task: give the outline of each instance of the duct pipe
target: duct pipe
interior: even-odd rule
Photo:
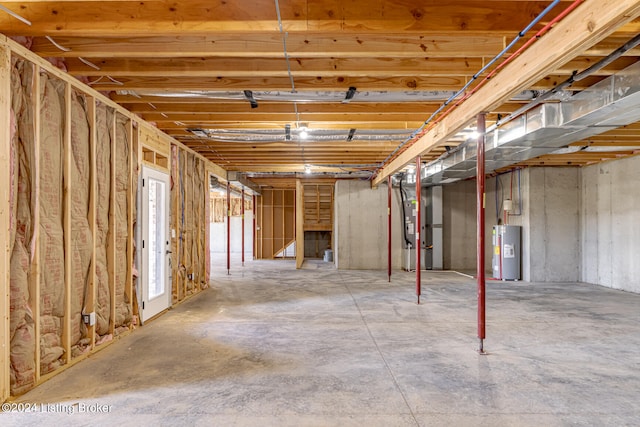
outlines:
[[[485,337],[485,274],[484,270],[485,262],[485,243],[484,241],[485,233],[485,133],[486,129],[485,114],[482,113],[477,116],[478,150],[476,166],[477,184],[477,274],[478,298],[478,311],[477,315],[478,321],[479,354],[485,354],[483,344]]]
[[[230,227],[231,215],[230,198],[231,190],[229,181],[227,181],[226,193],[227,209],[227,248],[226,246],[227,252],[227,259],[226,257],[228,274],[229,276],[230,272]]]
[[[241,245],[242,249],[241,250],[242,255],[241,262],[242,260],[242,265],[244,268],[245,256],[245,191],[243,186],[242,190],[241,205],[241,226],[242,230],[241,235]]]
[[[391,174],[388,178],[388,281],[391,282],[392,266],[392,217],[391,213],[392,193],[392,177]]]
[[[492,130],[507,123],[515,118],[528,111],[547,100],[555,94],[562,91],[576,82],[580,81],[603,68],[619,58],[628,51],[636,47],[640,44],[640,33],[636,36],[604,58],[581,72],[576,72],[566,80],[528,103],[506,117],[498,121],[490,130]]]
[[[420,304],[421,288],[421,243],[420,239],[421,219],[420,221],[421,213],[421,157],[417,155],[416,160],[416,225],[416,235],[415,239],[416,255],[416,287],[417,303]]]

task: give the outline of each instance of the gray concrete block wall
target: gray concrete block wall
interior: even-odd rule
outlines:
[[[529,281],[551,281],[566,282],[578,280],[580,263],[578,170],[574,168],[531,168],[521,172],[522,211],[520,216],[510,215],[507,220],[509,224],[522,226],[522,279]],[[476,271],[476,180],[467,180],[444,187],[445,269]],[[496,188],[496,176],[486,179],[485,216],[485,271],[491,273],[492,243],[492,226],[504,218],[501,208],[496,208],[495,198],[498,191],[499,199],[513,197],[516,212],[519,208],[517,189],[517,175],[514,174],[513,195],[511,195],[511,175],[505,174],[500,177],[502,185]]]
[[[210,223],[210,253],[226,253],[227,232],[226,215],[223,223]],[[241,253],[242,243],[242,221],[241,217],[231,216],[231,226],[230,253]],[[246,210],[245,213],[245,255],[249,260],[252,256],[253,244],[253,211]]]
[[[444,251],[443,255],[444,269],[474,271],[476,270],[477,235],[476,218],[476,180],[466,180],[449,185],[443,186],[443,241]],[[486,193],[485,200],[485,270],[488,275],[491,271],[491,259],[493,251],[492,242],[492,228],[496,223],[495,192],[495,183],[494,178],[489,178],[485,184]]]
[[[634,157],[599,164],[583,168],[580,172],[581,190],[580,208],[581,220],[580,234],[581,238],[581,281],[633,292],[640,293],[640,157]]]
[[[334,260],[338,269],[387,269],[387,221],[388,190],[385,184],[376,189],[372,189],[369,181],[353,180],[338,180],[335,185],[334,212]],[[402,265],[401,210],[396,188],[392,198],[392,265],[394,269],[400,269]]]
[[[469,180],[443,186],[443,265],[446,270],[475,270],[476,260],[476,222],[474,213],[476,209],[475,190],[475,181]]]
[[[579,280],[580,260],[579,229],[579,168],[529,168],[528,203],[528,226],[529,230],[527,251],[523,255],[528,258],[529,270],[527,280],[545,282],[574,282]]]

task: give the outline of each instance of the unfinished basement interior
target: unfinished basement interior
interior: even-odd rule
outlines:
[[[0,0],[0,425],[7,426],[78,425],[355,426],[640,426],[640,1],[622,0],[413,0],[96,1]]]

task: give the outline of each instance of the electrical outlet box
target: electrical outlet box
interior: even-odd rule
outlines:
[[[84,323],[89,326],[91,326],[95,325],[96,317],[95,311],[87,314],[82,313],[83,323]]]
[[[194,275],[195,274],[191,273],[187,275],[188,280],[193,281],[194,279]]]

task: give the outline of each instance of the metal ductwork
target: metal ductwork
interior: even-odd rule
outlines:
[[[486,135],[486,173],[523,161],[565,148],[572,143],[640,120],[640,61],[564,101],[558,103],[540,104],[502,126],[489,129]],[[468,141],[449,153],[423,167],[421,174],[424,183],[428,185],[438,185],[476,176],[477,141]]]

